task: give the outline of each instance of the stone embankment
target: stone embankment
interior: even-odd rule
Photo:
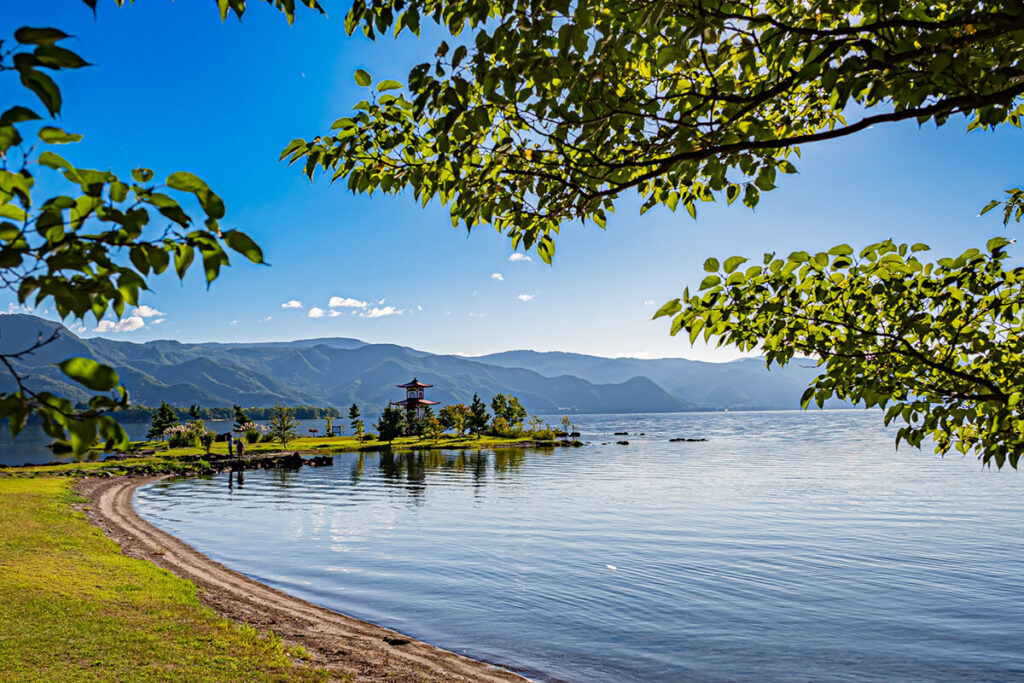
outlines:
[[[58,476],[86,476],[109,477],[121,475],[134,476],[145,476],[171,474],[184,475],[188,474],[203,475],[259,469],[296,469],[306,466],[319,467],[333,465],[334,455],[316,455],[304,458],[300,452],[269,452],[240,457],[230,457],[207,455],[182,456],[172,461],[140,464],[125,464],[117,467],[117,471],[101,470],[69,469],[54,473]],[[124,456],[112,456],[103,462],[122,459]]]

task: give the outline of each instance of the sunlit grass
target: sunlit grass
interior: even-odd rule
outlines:
[[[86,521],[84,514],[71,506],[85,501],[69,491],[69,481],[48,477],[0,479],[0,681],[75,681],[98,680],[125,681],[316,681],[328,679],[325,672],[305,666],[306,652],[289,650],[277,637],[219,618],[196,599],[196,586],[149,563],[122,555],[116,545]]]

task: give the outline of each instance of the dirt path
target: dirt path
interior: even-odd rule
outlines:
[[[527,680],[515,674],[402,635],[396,632],[340,614],[289,595],[251,579],[212,560],[176,538],[157,529],[139,517],[132,506],[134,489],[161,477],[85,479],[76,486],[77,491],[94,502],[87,514],[91,522],[100,528],[130,556],[148,560],[198,585],[200,599],[223,616],[264,630],[269,629],[288,642],[302,644],[310,653],[315,663],[339,674],[355,674],[357,681],[470,681],[483,683]]]

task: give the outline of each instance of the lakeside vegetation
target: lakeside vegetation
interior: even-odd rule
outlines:
[[[84,458],[39,465],[0,467],[0,482],[7,477],[28,477],[46,475],[116,475],[159,473],[175,473],[183,475],[202,472],[210,467],[210,460],[230,458],[226,442],[214,442],[208,454],[202,446],[193,444],[172,448],[165,442],[132,442],[126,454],[101,459],[105,454],[100,451],[92,451]],[[436,440],[413,436],[396,437],[391,443],[379,439],[373,434],[361,440],[354,436],[340,437],[301,437],[289,442],[288,451],[310,456],[349,452],[428,451],[447,449],[484,449],[520,447],[554,447],[560,445],[581,445],[579,441],[570,442],[532,439],[525,435],[518,437],[443,435]],[[250,457],[283,452],[279,443],[266,442],[247,449],[246,456]]]
[[[219,618],[197,600],[195,585],[147,562],[122,555],[117,545],[88,523],[82,511],[74,509],[87,501],[70,490],[71,481],[52,477],[28,479],[0,478],[0,530],[0,630],[5,635],[0,650],[0,681],[58,680],[327,681],[327,672],[306,666],[307,653],[302,648],[288,649],[277,636]]]

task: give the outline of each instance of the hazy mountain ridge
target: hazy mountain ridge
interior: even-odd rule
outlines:
[[[393,344],[370,344],[345,337],[262,343],[185,343],[169,340],[136,343],[102,338],[82,339],[53,322],[28,315],[6,315],[0,323],[0,351],[22,350],[57,327],[61,329],[58,340],[15,363],[20,371],[31,376],[29,387],[58,392],[80,401],[89,393],[65,379],[53,364],[71,356],[88,356],[117,368],[135,404],[155,405],[164,400],[181,407],[196,403],[206,406],[287,404],[343,407],[356,401],[368,416],[401,395],[396,385],[415,377],[434,385],[427,397],[444,403],[469,402],[475,392],[486,399],[498,392],[515,393],[531,413],[602,412],[664,412],[701,409],[753,409],[794,408],[813,371],[796,367],[768,373],[760,360],[716,364],[676,359],[612,359],[580,354],[514,351],[473,358],[433,354]],[[0,387],[10,390],[11,382],[5,378]]]

